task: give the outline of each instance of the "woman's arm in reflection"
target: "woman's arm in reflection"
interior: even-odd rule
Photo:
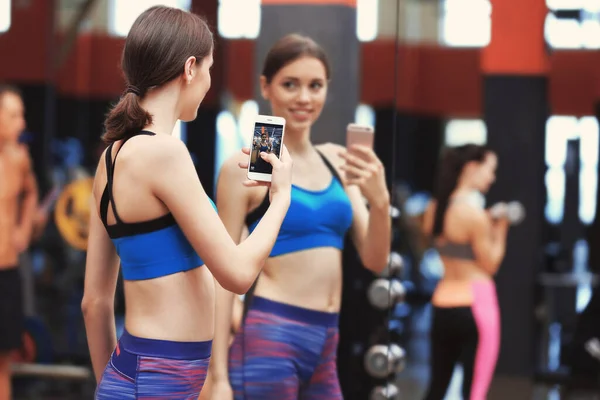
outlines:
[[[322,151],[335,167],[341,171],[340,176],[344,176],[346,172],[350,172],[359,178],[353,179],[344,179],[348,196],[352,205],[353,214],[352,237],[364,267],[375,273],[380,274],[386,267],[391,248],[390,196],[386,186],[385,177],[385,170],[381,162],[372,150],[367,148],[352,149],[362,156],[360,161],[356,155],[350,154],[345,147],[334,144],[328,144],[321,147]]]

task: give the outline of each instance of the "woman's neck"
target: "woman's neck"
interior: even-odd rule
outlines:
[[[455,195],[458,194],[468,194],[474,192],[479,192],[477,189],[471,186],[461,185],[462,186],[457,186],[454,191]]]
[[[165,134],[172,135],[176,123],[178,119],[177,104],[178,92],[172,87],[165,87],[156,92],[151,92],[146,95],[141,102],[141,106],[152,116],[152,123],[146,127],[146,129],[158,134]]]
[[[286,129],[284,143],[291,155],[293,156],[295,155],[300,156],[304,155],[308,153],[312,150],[313,146],[310,139],[310,129],[296,131],[292,130]]]
[[[455,194],[464,193],[479,192],[479,190],[469,182],[466,180],[462,179],[458,181],[454,191]]]

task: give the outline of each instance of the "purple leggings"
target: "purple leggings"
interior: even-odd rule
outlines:
[[[212,341],[200,342],[175,342],[134,337],[125,331],[121,337],[108,363],[97,389],[95,399],[100,400],[159,399],[182,400],[196,400],[204,384],[211,354]]]
[[[316,400],[341,400],[342,396],[337,374],[336,359],[338,340],[338,314],[315,311],[272,301],[261,297],[254,297],[247,313],[243,327],[237,334],[230,350],[229,369],[229,377],[235,400],[293,400],[297,399]]]

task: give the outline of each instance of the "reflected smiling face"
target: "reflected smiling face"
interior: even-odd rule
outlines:
[[[325,66],[319,59],[309,56],[304,56],[287,64],[274,75],[271,82],[267,84],[265,76],[261,77],[261,88],[263,97],[270,102],[273,115],[279,116],[286,119],[286,132],[294,132],[306,130],[315,122],[321,113],[325,103],[327,94],[327,75]]]

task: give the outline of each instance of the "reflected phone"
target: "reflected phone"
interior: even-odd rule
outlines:
[[[262,115],[256,115],[254,122],[248,166],[248,179],[256,181],[271,182],[272,172],[272,165],[260,157],[260,152],[273,153],[280,159],[284,136],[285,126],[286,120],[281,117]]]
[[[346,138],[346,148],[348,152],[359,157],[361,155],[351,149],[353,145],[361,145],[373,149],[374,145],[374,130],[373,126],[351,123],[347,125]],[[350,179],[354,177],[354,174],[347,172],[346,177]]]
[[[346,146],[349,152],[351,150],[351,146],[356,145],[362,145],[368,147],[372,149],[374,145],[374,128],[371,126],[351,123],[347,125],[346,138]]]

